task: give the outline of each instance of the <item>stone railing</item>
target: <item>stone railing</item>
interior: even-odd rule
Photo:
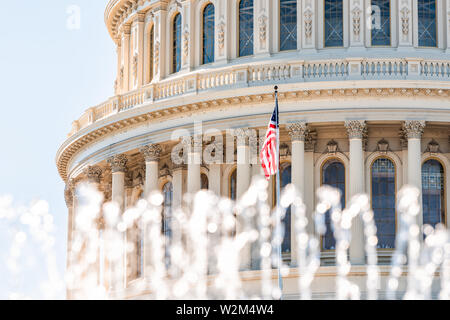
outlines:
[[[349,58],[345,59],[310,61],[298,61],[283,63],[270,62],[197,71],[190,73],[169,78],[156,83],[149,84],[139,89],[111,98],[101,105],[88,109],[79,120],[75,121],[69,136],[97,121],[116,113],[147,103],[151,103],[181,96],[185,94],[199,94],[208,90],[223,90],[237,88],[262,86],[274,83],[286,83],[328,81],[363,80],[385,80],[394,79],[417,80],[431,80],[450,81],[450,61],[427,60],[414,58],[396,59]]]

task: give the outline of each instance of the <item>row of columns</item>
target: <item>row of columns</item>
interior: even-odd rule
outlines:
[[[292,172],[291,181],[301,193],[310,214],[313,212],[314,195],[313,178],[313,150],[309,148],[311,143],[311,133],[306,122],[291,123],[287,128],[292,142],[291,168]],[[350,145],[349,156],[350,161],[349,170],[349,197],[365,192],[364,151],[364,141],[366,136],[367,128],[365,121],[359,120],[345,121]],[[174,207],[181,205],[182,197],[185,191],[192,194],[200,190],[201,186],[201,139],[198,143],[195,138],[188,142],[191,146],[188,153],[187,178],[186,191],[184,187],[183,175],[184,165],[176,166],[173,171],[172,183],[174,188],[173,193],[174,197],[173,202]],[[407,159],[407,182],[421,190],[421,138],[425,125],[425,121],[405,121],[403,125],[403,131],[408,142]],[[251,163],[250,154],[249,137],[246,129],[238,129],[236,133],[237,141],[237,185],[236,195],[239,200],[250,186],[252,175],[260,173],[259,162]],[[159,175],[159,162],[162,151],[161,145],[151,144],[139,149],[145,159],[146,172],[145,177],[144,196],[148,197],[152,191],[159,191],[158,179]],[[118,205],[123,213],[125,200],[125,174],[127,162],[127,157],[121,153],[108,159],[112,174],[112,201]],[[364,234],[362,221],[359,217],[352,225],[352,237],[349,250],[351,264],[365,264],[364,241]],[[126,281],[125,252],[124,250],[119,261],[110,266],[109,282],[113,291],[123,289]],[[221,195],[221,164],[211,164],[210,169],[210,189]],[[68,187],[65,194],[69,209],[69,247],[72,239],[74,202],[72,189]],[[251,261],[251,249],[249,245],[242,250],[242,269],[250,269]],[[90,182],[98,184],[102,172],[91,166],[86,174]],[[144,259],[146,266],[150,261],[151,245],[144,236]],[[291,251],[295,252],[296,243],[294,230],[292,230]],[[313,219],[309,216],[309,233],[314,232]],[[238,218],[237,225],[237,232],[241,232],[244,224]],[[422,218],[419,213],[418,223],[421,228]],[[295,258],[291,263],[296,264]],[[291,223],[293,229],[295,224]]]

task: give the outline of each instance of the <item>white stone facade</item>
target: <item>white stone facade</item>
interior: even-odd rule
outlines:
[[[78,183],[87,179],[98,184],[108,200],[117,200],[124,208],[133,205],[139,198],[154,190],[161,190],[168,181],[173,184],[173,206],[180,205],[184,192],[194,192],[202,188],[201,175],[208,177],[209,188],[221,196],[230,197],[230,175],[237,169],[236,197],[240,196],[249,185],[253,174],[260,172],[260,164],[250,160],[248,141],[236,141],[236,159],[228,163],[175,166],[169,154],[178,142],[171,139],[175,129],[184,129],[194,135],[194,122],[202,124],[203,132],[213,128],[223,133],[230,129],[253,128],[263,136],[274,105],[273,86],[279,85],[282,157],[282,163],[292,165],[292,181],[302,192],[310,213],[315,205],[315,190],[323,184],[323,167],[329,159],[338,159],[345,166],[345,201],[361,191],[371,195],[371,169],[375,159],[388,158],[394,164],[396,192],[406,183],[422,188],[421,166],[428,159],[437,159],[443,167],[445,185],[444,210],[449,207],[450,135],[450,0],[436,0],[436,47],[419,47],[418,0],[390,1],[390,46],[371,46],[371,40],[369,0],[343,0],[343,47],[325,48],[324,1],[297,0],[297,50],[280,51],[280,0],[254,0],[253,55],[239,57],[239,0],[110,0],[105,13],[105,20],[110,34],[117,46],[118,63],[115,96],[100,105],[88,109],[73,125],[70,134],[58,151],[56,160],[59,173],[67,184],[66,198],[69,209],[69,243],[70,247],[74,206],[73,188]],[[202,64],[203,37],[202,11],[211,2],[215,7],[214,63]],[[324,265],[319,273],[321,281],[313,290],[317,297],[325,297],[333,291],[335,269],[331,252],[323,252]],[[355,224],[349,259],[356,265],[349,274],[357,279],[365,265],[362,226]],[[181,14],[181,70],[173,73],[173,19],[177,13]],[[286,280],[286,295],[296,296],[295,273]],[[255,286],[259,275],[257,270],[243,272],[249,287]],[[124,280],[124,291],[140,277],[133,270]],[[380,258],[389,260],[390,250],[380,250]],[[137,258],[125,257],[129,269]],[[286,260],[295,268],[296,262],[286,256]],[[447,211],[441,222],[447,223]]]

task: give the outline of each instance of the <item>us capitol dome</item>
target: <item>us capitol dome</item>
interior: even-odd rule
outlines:
[[[261,145],[274,107],[274,85],[279,86],[281,178],[283,187],[291,182],[301,191],[308,211],[311,215],[316,204],[315,192],[321,185],[330,185],[341,190],[343,206],[356,194],[365,193],[369,195],[376,222],[378,241],[378,261],[382,278],[388,275],[398,229],[396,194],[405,183],[422,189],[420,225],[447,224],[447,210],[450,197],[448,184],[450,168],[450,0],[178,0],[109,0],[104,17],[107,28],[117,50],[117,74],[114,86],[115,94],[99,105],[88,108],[72,125],[71,132],[56,154],[57,170],[66,184],[65,197],[68,209],[68,249],[75,231],[76,186],[85,180],[95,184],[104,195],[105,201],[116,201],[124,209],[134,206],[138,200],[158,189],[164,196],[164,213],[182,204],[184,194],[208,189],[221,196],[238,200],[250,186],[252,176],[261,173],[261,163],[250,156],[252,136],[245,134],[253,129]],[[228,160],[218,163],[177,164],[172,162],[171,151],[180,142],[173,139],[173,131],[180,130],[193,134],[200,123],[203,131],[218,130],[224,137],[231,129],[236,135],[231,141],[233,161]],[[335,243],[330,229],[321,240],[321,264],[312,293],[315,298],[329,297],[333,293],[336,273]],[[353,267],[348,275],[358,283],[363,284],[366,263],[363,228],[356,223],[348,255]],[[293,271],[285,278],[284,295],[297,296],[295,246],[293,225],[287,218],[285,222],[287,230],[282,247],[283,260]],[[142,266],[151,244],[144,242],[143,249],[136,253],[124,256],[123,282],[117,290],[124,292],[145,276]],[[253,263],[251,254],[243,252],[243,285],[255,287],[262,276]],[[274,207],[276,194],[271,190],[268,202]],[[269,188],[274,191],[275,183],[271,180]],[[165,216],[164,227],[171,227]],[[203,149],[195,148],[193,152],[201,153]]]

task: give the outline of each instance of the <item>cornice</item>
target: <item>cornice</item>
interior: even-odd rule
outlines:
[[[94,123],[78,132],[65,141],[57,153],[56,160],[58,171],[63,180],[67,181],[67,167],[72,157],[83,148],[107,136],[144,123],[160,123],[170,119],[184,115],[194,115],[226,106],[227,108],[266,102],[272,102],[274,98],[274,93],[268,93],[266,94],[258,94],[244,95],[227,98],[222,98],[212,99],[205,101],[192,103],[170,107],[160,110],[152,108],[153,111],[127,116],[127,114],[137,110],[136,108],[121,112],[120,115],[125,118],[115,120],[108,118],[102,120]],[[393,97],[420,97],[431,96],[450,97],[450,89],[426,88],[411,87],[409,88],[366,88],[360,89],[356,88],[338,89],[310,89],[294,90],[287,92],[279,92],[279,101],[297,101],[300,99],[304,101],[309,101],[317,99],[336,99],[348,97],[362,98],[373,97],[380,97],[384,98]]]
[[[123,23],[129,20],[132,16],[136,15],[136,17],[143,14],[152,9],[159,10],[167,8],[168,0],[110,0],[105,10],[104,17],[105,23],[107,27],[111,37],[116,43],[120,37],[118,33]],[[144,8],[141,8],[146,5],[148,5]]]

